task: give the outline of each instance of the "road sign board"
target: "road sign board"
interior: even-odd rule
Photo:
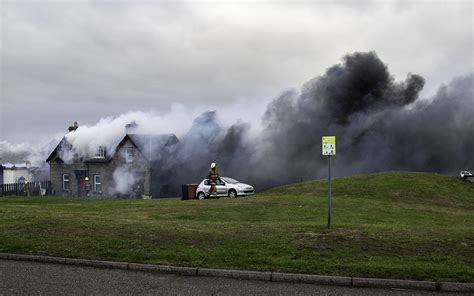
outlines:
[[[323,136],[322,139],[322,155],[336,155],[336,137],[334,136]]]

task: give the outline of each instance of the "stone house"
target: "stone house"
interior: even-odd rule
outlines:
[[[167,181],[156,177],[160,174],[160,170],[157,166],[157,159],[163,159],[169,156],[178,142],[177,137],[173,134],[159,135],[131,134],[127,133],[122,139],[108,151],[105,146],[99,146],[95,155],[79,156],[72,145],[64,137],[45,161],[50,165],[50,179],[52,188],[56,195],[85,197],[90,196],[99,196],[133,198],[137,198],[143,195],[157,197],[166,195]],[[74,156],[66,158],[65,154]]]

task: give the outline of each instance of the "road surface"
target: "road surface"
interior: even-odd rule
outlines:
[[[110,269],[30,262],[5,260],[0,259],[0,295],[130,295],[434,295],[454,295],[456,294],[417,291],[363,288],[326,286],[258,281],[248,281],[236,279],[173,275]]]

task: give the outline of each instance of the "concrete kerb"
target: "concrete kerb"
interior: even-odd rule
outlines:
[[[82,259],[76,259],[56,257],[0,253],[0,259],[7,260],[32,261],[47,263],[73,265],[104,268],[110,268],[127,270],[149,272],[168,273],[191,276],[225,277],[246,280],[251,280],[281,282],[303,283],[325,285],[384,288],[393,288],[431,291],[456,292],[474,292],[474,283],[444,282],[420,281],[387,279],[365,278],[301,274],[236,270],[202,268],[184,267],[160,265],[119,262]]]
[[[196,276],[197,276],[198,272],[198,268],[186,267],[184,267],[170,266],[170,273],[181,275]]]
[[[147,264],[129,263],[128,269],[132,271],[148,272],[163,273],[170,273],[170,269],[169,266],[155,265]]]
[[[7,253],[0,253],[0,259],[3,259],[8,260],[9,256],[9,254]]]
[[[65,264],[66,259],[64,258],[58,257],[42,256],[32,255],[12,254],[8,254],[8,258],[9,260],[30,261],[48,263],[61,264]]]
[[[237,270],[215,269],[203,268],[199,268],[197,275],[200,276],[221,277],[225,277],[245,280],[272,281],[272,272],[263,272],[253,271]]]
[[[439,285],[440,291],[451,292],[473,292],[474,294],[474,283],[464,283],[446,282],[440,282]]]
[[[128,265],[128,269],[132,271],[157,272],[155,273],[169,273],[181,275],[196,276],[197,274],[197,268],[185,267],[169,266],[163,265],[143,264],[133,263],[129,263]]]
[[[272,272],[272,281],[279,282],[294,282],[314,284],[323,285],[349,286],[353,285],[352,284],[352,277],[332,276],[314,275],[306,274],[302,274],[282,273]]]
[[[65,264],[68,265],[72,265],[85,266],[103,268],[107,268],[122,269],[127,270],[128,268],[129,263],[123,262],[101,261],[97,260],[79,259],[74,259],[66,258],[65,260]]]
[[[352,278],[352,285],[356,287],[393,288],[408,289],[416,290],[435,291],[437,290],[437,282],[425,281],[399,280],[391,279],[362,278]]]

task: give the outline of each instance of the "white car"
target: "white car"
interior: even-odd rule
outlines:
[[[461,171],[460,174],[461,178],[464,178],[473,177],[473,174],[471,172],[467,171]]]
[[[227,177],[219,177],[216,187],[218,193],[210,197],[223,197],[227,196],[231,198],[235,198],[239,196],[246,196],[254,194],[254,190],[253,186],[246,184],[240,182],[234,179]],[[209,197],[210,184],[208,179],[204,179],[198,186],[196,192],[196,196],[199,200]]]

